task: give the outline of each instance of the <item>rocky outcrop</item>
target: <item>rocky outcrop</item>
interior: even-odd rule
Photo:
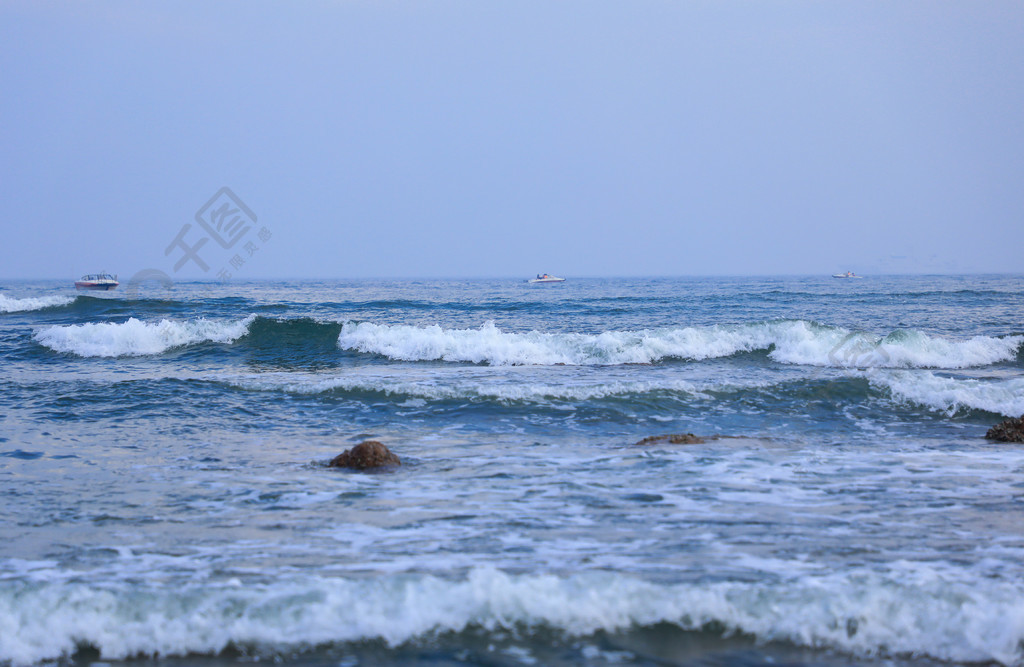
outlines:
[[[1024,415],[1019,418],[1009,418],[997,424],[988,430],[985,437],[988,439],[1003,442],[1024,443]]]
[[[384,445],[378,441],[368,440],[359,444],[337,456],[328,463],[328,467],[339,467],[363,470],[364,469],[401,465],[400,459]]]
[[[647,437],[636,443],[635,446],[644,446],[660,444],[702,444],[706,442],[706,439],[691,433],[675,434],[653,436]]]

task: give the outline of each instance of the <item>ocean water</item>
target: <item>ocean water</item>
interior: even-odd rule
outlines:
[[[1024,412],[1024,278],[1017,276],[573,280],[553,286],[511,280],[186,283],[152,291],[78,294],[57,282],[10,282],[0,288],[0,664],[222,665],[268,661],[302,665],[853,665],[1024,664],[1024,446],[985,441],[988,426]],[[333,456],[369,437],[384,442],[404,463],[388,471],[354,472],[324,467]],[[703,444],[636,446],[646,436],[690,432],[707,438]]]

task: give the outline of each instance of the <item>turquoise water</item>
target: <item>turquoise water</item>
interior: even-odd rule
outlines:
[[[549,286],[509,280],[192,283],[137,293],[78,294],[59,283],[9,283],[0,294],[0,663],[95,662],[157,657],[163,664],[232,663],[260,658],[303,664],[820,664],[992,662],[1024,665],[1024,448],[985,441],[984,431],[1002,417],[1024,414],[1024,278],[1009,276],[929,277],[572,280]],[[365,438],[382,440],[404,461],[395,471],[364,473],[326,469],[325,461]],[[704,444],[635,446],[645,436],[688,432],[711,437]]]

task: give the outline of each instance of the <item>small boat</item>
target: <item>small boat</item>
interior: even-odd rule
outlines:
[[[555,277],[545,273],[543,274],[538,274],[536,278],[527,281],[532,284],[537,283],[557,283],[566,281],[564,278]]]
[[[119,284],[117,280],[117,276],[105,273],[89,274],[85,275],[79,280],[74,283],[77,290],[99,290],[103,291],[115,289]]]
[[[833,274],[832,278],[862,278],[863,276],[856,275],[851,271],[846,271],[848,272],[837,274]]]

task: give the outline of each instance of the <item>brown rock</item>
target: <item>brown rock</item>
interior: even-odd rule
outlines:
[[[985,437],[988,439],[1003,442],[1024,443],[1024,415],[1019,418],[1009,418],[997,424],[988,430]]]
[[[645,446],[659,444],[702,444],[706,442],[705,438],[699,437],[689,432],[684,434],[673,434],[647,437],[636,443],[635,446]]]
[[[337,456],[328,463],[328,467],[342,467],[360,469],[402,465],[399,458],[395,455],[384,445],[377,441],[368,440],[359,444]]]

